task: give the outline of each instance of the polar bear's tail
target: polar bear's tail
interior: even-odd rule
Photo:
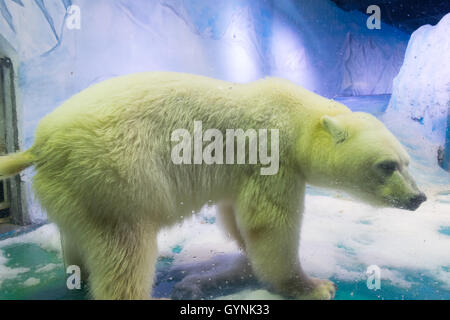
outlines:
[[[19,172],[32,165],[34,161],[32,154],[28,151],[23,152],[11,154],[4,156],[0,156],[0,180],[18,174]]]

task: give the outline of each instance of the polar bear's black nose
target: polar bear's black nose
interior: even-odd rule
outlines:
[[[417,195],[413,196],[410,200],[408,207],[409,210],[416,210],[420,205],[422,203],[427,200],[427,199],[426,195],[422,192]]]

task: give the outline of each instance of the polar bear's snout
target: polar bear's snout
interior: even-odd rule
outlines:
[[[419,208],[421,204],[427,200],[425,193],[420,190],[413,179],[409,174],[405,168],[401,170],[397,170],[388,177],[386,177],[382,184],[377,187],[374,187],[374,194],[375,198],[384,199],[386,206],[413,211]]]
[[[387,180],[387,186],[390,186],[391,194],[396,201],[394,199],[393,206],[395,207],[407,210],[414,211],[419,208],[421,204],[427,200],[425,193],[420,190],[417,185],[415,181],[412,177],[408,172],[407,168],[402,168],[396,172],[398,173],[392,175],[392,178]]]
[[[414,211],[424,202],[428,199],[427,198],[426,195],[422,192],[420,192],[420,193],[410,198],[409,203],[406,207],[405,209],[409,210]]]

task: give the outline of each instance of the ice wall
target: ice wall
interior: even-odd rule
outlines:
[[[438,24],[434,26],[428,25],[422,26],[413,33],[409,41],[404,61],[399,73],[394,80],[392,96],[387,111],[387,116],[402,122],[404,127],[406,123],[411,127],[410,134],[414,132],[417,139],[425,139],[431,143],[443,146],[445,143],[446,129],[448,125],[447,121],[450,103],[450,13],[443,17]]]
[[[366,25],[367,16],[357,11],[345,12],[336,7],[331,1],[322,0],[318,1],[277,1],[277,11],[283,17],[283,21],[289,21],[288,27],[298,34],[297,38],[305,52],[308,60],[308,71],[314,75],[314,81],[304,82],[296,79],[302,71],[294,72],[286,68],[276,65],[275,74],[283,70],[280,76],[286,77],[316,91],[320,94],[331,97],[338,95],[366,95],[391,93],[392,87],[392,80],[401,66],[408,36],[402,32],[383,23],[380,30],[369,30]],[[287,44],[279,43],[281,50],[284,64],[288,64],[293,51],[286,50]],[[278,37],[273,34],[273,40],[278,42]]]
[[[345,12],[328,0],[251,0],[227,0],[205,1],[161,0],[157,1],[139,0],[0,0],[0,32],[17,51],[20,58],[20,82],[24,111],[25,135],[25,147],[31,146],[35,128],[40,119],[71,96],[92,84],[111,77],[140,71],[163,70],[194,73],[237,82],[247,82],[266,76],[281,76],[325,96],[379,94],[391,92],[392,80],[400,68],[408,39],[407,35],[383,23],[381,30],[369,30],[366,25],[367,16],[359,12]],[[74,17],[72,4],[79,8],[80,28],[69,28],[66,22]]]
[[[445,170],[450,171],[450,106],[447,112],[447,123],[445,145],[442,152],[442,158],[441,165]]]

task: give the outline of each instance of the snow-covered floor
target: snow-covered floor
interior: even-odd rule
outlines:
[[[337,298],[381,298],[392,299],[411,298],[450,299],[450,256],[447,251],[450,246],[450,195],[445,195],[440,201],[436,198],[427,202],[414,213],[395,209],[375,209],[345,198],[316,194],[311,190],[306,199],[307,206],[304,218],[300,255],[306,271],[315,276],[334,279],[343,292],[338,292]],[[154,295],[169,297],[174,291],[174,297],[197,298],[282,298],[270,293],[252,279],[240,279],[242,269],[230,266],[239,263],[239,253],[235,244],[222,233],[215,222],[214,207],[208,207],[182,224],[161,232],[159,238],[160,256]],[[23,291],[28,293],[24,298],[53,297],[44,289],[56,286],[61,290],[65,284],[61,256],[58,231],[55,225],[49,224],[27,234],[0,241],[0,298],[20,298]],[[381,289],[376,292],[370,291],[365,284],[367,277],[365,272],[368,265],[378,265],[381,269]],[[230,278],[217,280],[213,275],[226,269]],[[51,279],[61,281],[58,287]],[[233,282],[228,286],[226,281]],[[40,295],[39,288],[44,295]]]
[[[450,299],[450,174],[436,166],[433,153],[424,151],[421,145],[408,134],[401,138],[412,156],[411,170],[418,183],[428,196],[428,200],[418,210],[413,212],[396,209],[376,209],[351,199],[344,194],[311,188],[307,188],[306,205],[301,236],[300,258],[306,271],[313,276],[332,279],[338,286],[337,299]],[[172,228],[161,232],[158,239],[160,252],[153,295],[158,297],[220,299],[281,299],[242,271],[247,267],[235,244],[222,233],[215,221],[215,207],[203,207],[200,213]],[[0,241],[0,299],[43,298],[65,299],[84,298],[86,292],[76,293],[66,291],[58,231],[55,225],[48,224],[26,234]],[[369,265],[377,265],[381,271],[381,289],[374,291],[368,289],[366,270]],[[365,97],[358,102],[367,103],[369,98]]]

